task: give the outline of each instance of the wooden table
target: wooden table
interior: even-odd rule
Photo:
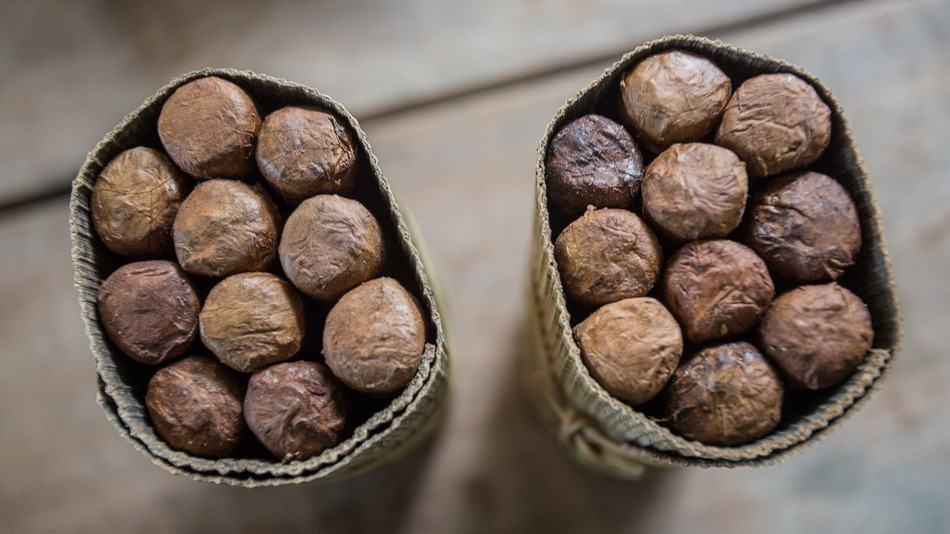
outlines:
[[[950,320],[950,145],[950,3],[924,0],[825,3],[770,0],[749,11],[739,0],[720,2],[479,2],[467,7],[432,0],[395,3],[281,4],[240,3],[217,18],[182,19],[184,0],[143,8],[124,2],[3,7],[0,106],[0,153],[6,166],[0,194],[0,532],[250,532],[259,530],[430,532],[839,532],[950,532],[950,361],[943,343]],[[574,465],[533,416],[514,373],[524,348],[522,324],[537,139],[556,108],[625,50],[662,33],[698,31],[803,65],[827,82],[849,114],[881,204],[905,319],[904,353],[872,402],[812,450],[773,469],[658,470],[640,482],[623,484]],[[79,320],[68,255],[65,190],[85,151],[117,120],[174,73],[207,64],[247,67],[311,84],[349,105],[364,126],[388,177],[419,223],[447,294],[455,387],[448,417],[436,440],[410,457],[360,478],[331,485],[249,490],[200,484],[168,475],[126,445],[94,404],[94,365]],[[27,21],[47,20],[39,34]]]

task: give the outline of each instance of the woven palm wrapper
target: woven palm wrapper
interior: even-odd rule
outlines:
[[[528,314],[535,345],[526,365],[529,385],[543,414],[575,458],[582,463],[620,477],[637,478],[648,465],[725,466],[775,464],[799,452],[834,429],[867,398],[899,350],[901,322],[878,210],[866,171],[841,107],[817,78],[797,66],[718,42],[693,36],[672,36],[646,43],[627,54],[558,110],[540,142],[536,178],[536,210],[531,271],[532,285]],[[623,74],[645,57],[671,49],[690,51],[710,58],[732,78],[734,87],[754,74],[790,72],[810,82],[832,110],[832,143],[814,168],[836,178],[848,190],[857,207],[863,235],[863,247],[856,263],[840,281],[863,299],[871,313],[875,334],[873,348],[850,378],[823,396],[813,411],[787,419],[772,434],[751,443],[733,447],[710,446],[681,437],[656,420],[610,396],[588,373],[572,334],[571,321],[555,259],[545,180],[545,157],[550,140],[563,124],[590,112],[618,118],[618,86]]]
[[[70,229],[75,282],[78,290],[82,317],[96,362],[98,377],[98,402],[108,418],[130,444],[164,469],[193,479],[247,487],[270,486],[346,478],[390,460],[419,441],[434,427],[446,401],[448,357],[436,293],[412,222],[402,213],[360,126],[342,105],[309,87],[260,74],[228,69],[205,69],[180,76],[170,82],[130,114],[90,152],[73,182],[70,204]],[[310,459],[286,463],[261,459],[232,458],[215,460],[193,456],[170,448],[153,430],[143,403],[147,373],[108,342],[97,313],[97,295],[101,281],[117,266],[115,258],[99,243],[90,221],[90,197],[94,182],[106,164],[123,150],[139,145],[160,146],[156,131],[157,118],[164,101],[176,88],[192,80],[211,75],[227,79],[244,88],[265,111],[288,105],[312,105],[330,110],[347,123],[357,140],[357,150],[375,190],[359,192],[370,202],[380,223],[393,231],[408,276],[421,291],[420,300],[430,329],[420,368],[407,387],[383,409],[358,426],[346,440]]]

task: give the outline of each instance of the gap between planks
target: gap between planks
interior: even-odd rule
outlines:
[[[498,78],[491,81],[416,99],[408,99],[391,106],[385,106],[362,113],[357,113],[361,125],[365,125],[479,95],[500,91],[535,82],[573,71],[608,64],[639,44],[663,36],[656,35],[617,49],[608,50],[572,61],[549,65],[544,65],[532,70],[526,70],[516,75]],[[807,3],[789,6],[726,23],[694,28],[683,32],[715,38],[722,38],[730,34],[758,27],[778,24],[790,19],[851,4],[868,4],[868,0],[816,0]],[[0,200],[0,219],[40,204],[69,194],[71,178],[64,176],[60,179],[41,181],[49,185],[21,196]]]

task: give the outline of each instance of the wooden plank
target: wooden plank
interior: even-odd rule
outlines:
[[[447,288],[454,360],[454,397],[445,427],[429,451],[355,480],[332,485],[247,491],[198,484],[165,474],[128,447],[107,424],[93,403],[93,364],[80,328],[68,261],[65,205],[59,200],[32,211],[5,216],[0,229],[0,347],[0,474],[0,531],[221,531],[288,530],[430,532],[475,531],[617,532],[638,530],[662,532],[799,532],[803,531],[950,532],[950,475],[949,368],[942,333],[950,319],[950,288],[944,279],[950,267],[950,184],[944,179],[950,158],[942,143],[950,114],[950,10],[945,2],[897,1],[865,6],[855,5],[723,37],[728,41],[773,54],[807,66],[835,90],[851,118],[878,192],[906,317],[905,354],[874,399],[832,436],[800,457],[772,469],[661,471],[633,485],[610,480],[575,466],[535,420],[518,387],[514,371],[522,349],[522,299],[526,280],[535,146],[545,123],[559,104],[594,77],[601,68],[583,70],[371,124],[368,132],[389,178],[418,221]]]
[[[0,68],[6,74],[0,92],[0,152],[5,176],[0,183],[0,204],[63,187],[74,174],[86,152],[128,111],[177,74],[206,66],[232,66],[265,72],[311,85],[339,99],[359,115],[501,79],[621,49],[662,33],[714,26],[783,9],[817,4],[822,0],[761,0],[753,5],[737,0],[712,3],[701,0],[664,1],[575,0],[450,2],[437,0],[337,2],[253,1],[204,3],[196,10],[191,1],[131,2],[49,0],[40,2],[4,2],[0,7],[4,30],[0,34]]]

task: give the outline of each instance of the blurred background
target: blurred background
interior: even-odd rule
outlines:
[[[930,0],[830,1],[798,0],[488,0],[318,1],[3,1],[0,5],[0,399],[0,532],[248,532],[252,531],[413,532],[950,532],[950,357],[945,336],[950,325],[950,2]],[[839,430],[800,456],[774,468],[657,471],[638,483],[622,483],[574,465],[536,420],[518,384],[537,140],[556,108],[627,50],[655,36],[688,32],[710,36],[798,63],[823,79],[847,111],[879,198],[905,318],[904,352],[874,398]],[[419,223],[447,294],[454,377],[453,400],[443,429],[428,447],[369,475],[335,485],[249,490],[200,484],[166,474],[126,444],[100,413],[94,401],[94,362],[81,327],[69,260],[66,193],[87,151],[128,112],[178,73],[206,66],[229,66],[259,71],[311,85],[345,104],[359,118],[393,186]]]

